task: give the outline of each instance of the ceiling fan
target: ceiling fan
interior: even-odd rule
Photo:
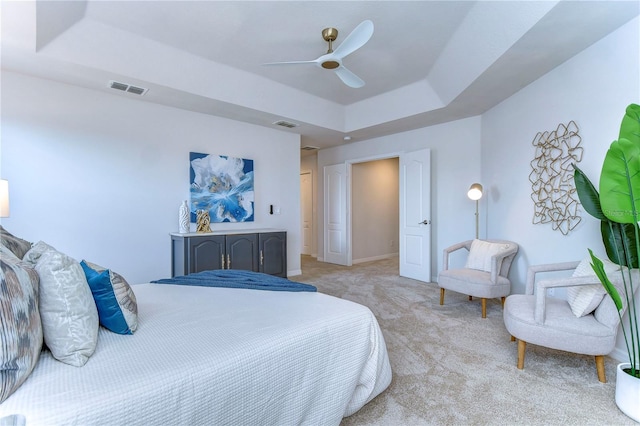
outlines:
[[[348,86],[354,88],[359,88],[364,86],[365,82],[352,72],[345,68],[342,62],[343,58],[360,48],[371,38],[374,28],[372,21],[366,19],[354,29],[334,51],[332,47],[332,42],[335,41],[338,35],[338,30],[334,28],[325,28],[322,32],[323,39],[329,43],[329,47],[327,53],[314,60],[302,61],[275,62],[263,64],[266,65],[312,64],[327,69],[334,70],[338,77]]]

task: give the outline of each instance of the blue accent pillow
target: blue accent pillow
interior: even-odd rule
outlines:
[[[83,260],[81,264],[88,282],[97,307],[100,324],[111,331],[120,334],[132,334],[137,328],[137,304],[134,293],[124,278],[118,274],[110,270]]]

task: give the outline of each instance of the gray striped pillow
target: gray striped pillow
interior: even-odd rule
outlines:
[[[0,323],[0,403],[12,394],[24,381],[32,371],[38,360],[43,342],[43,334],[38,305],[38,289],[39,281],[37,272],[15,258],[5,255],[0,257]]]

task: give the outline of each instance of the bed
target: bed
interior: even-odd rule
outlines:
[[[82,367],[68,365],[57,360],[46,350],[42,351],[35,367],[28,377],[0,406],[0,416],[31,425],[120,425],[124,424],[221,425],[338,425],[343,417],[353,414],[384,390],[391,383],[391,370],[384,340],[375,317],[367,307],[317,292],[273,291],[147,283],[131,286],[137,300],[138,322],[136,332],[130,335],[117,334],[100,326],[95,351]]]

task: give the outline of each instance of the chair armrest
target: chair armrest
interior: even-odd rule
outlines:
[[[535,275],[540,272],[553,272],[567,270],[575,270],[580,263],[578,260],[573,262],[565,262],[561,263],[545,264],[535,265],[529,266],[528,271],[526,284],[525,289],[525,294],[529,295],[533,294],[535,279]]]
[[[536,283],[536,290],[535,294],[536,298],[536,304],[534,312],[534,318],[537,324],[542,324],[545,322],[546,306],[546,297],[547,289],[551,288],[570,287],[588,285],[601,285],[599,280],[595,275],[593,276],[573,277],[560,279],[544,280]]]
[[[466,240],[468,241],[461,242],[453,245],[444,249],[443,254],[443,270],[448,270],[449,260],[449,255],[457,250],[465,248],[469,251],[472,240]]]
[[[510,256],[514,256],[518,250],[518,246],[512,246],[508,249],[495,254],[491,258],[491,277],[490,275],[491,282],[495,284],[502,268],[502,261],[506,258]]]

